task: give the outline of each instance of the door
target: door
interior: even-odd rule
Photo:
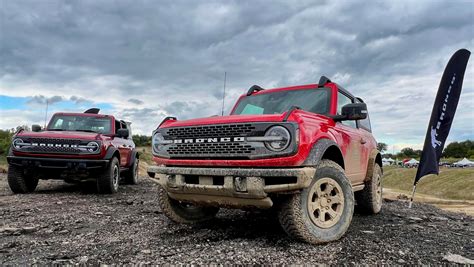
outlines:
[[[367,141],[365,137],[358,128],[356,121],[343,121],[338,123],[337,121],[335,129],[339,132],[342,139],[341,149],[344,155],[345,169],[346,175],[353,185],[362,183],[365,177],[365,173],[366,163],[364,168],[361,164],[364,158],[363,147]],[[342,107],[347,104],[353,103],[352,97],[344,94],[340,91],[338,91],[337,102],[337,115],[341,114]]]
[[[132,143],[129,139],[116,136],[114,139],[113,143],[115,147],[119,150],[120,158],[120,166],[123,167],[127,167],[128,165],[130,156],[133,149]],[[126,129],[126,124],[116,120],[115,127],[115,134],[117,134],[118,129]]]

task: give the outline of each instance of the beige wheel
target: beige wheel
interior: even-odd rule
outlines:
[[[342,237],[349,227],[353,215],[354,205],[354,196],[351,185],[344,172],[341,166],[332,161],[326,159],[321,161],[316,168],[316,172],[311,185],[307,188],[303,189],[300,193],[291,195],[281,205],[279,213],[279,220],[284,230],[291,236],[304,241],[315,244],[323,243],[333,241]]]
[[[340,220],[344,207],[344,195],[341,187],[334,179],[328,178],[323,178],[316,181],[316,182],[311,189],[308,195],[308,212],[313,223],[319,227],[324,228],[329,228],[335,225]]]

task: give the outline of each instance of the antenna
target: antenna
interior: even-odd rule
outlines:
[[[48,100],[48,98],[46,98],[46,107],[45,114],[44,125],[44,129],[46,129],[47,118],[48,108],[48,103],[49,105]]]
[[[223,90],[222,105],[221,116],[223,116],[224,112],[225,98],[226,82],[226,71],[224,74],[224,85]]]

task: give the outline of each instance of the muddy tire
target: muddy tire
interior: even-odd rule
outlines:
[[[98,193],[103,194],[110,194],[115,193],[118,191],[120,175],[120,167],[118,159],[115,156],[110,162],[106,169],[101,173],[97,179],[97,183],[96,184]]]
[[[8,183],[11,190],[15,193],[28,193],[33,192],[36,188],[38,184],[39,180],[38,178],[31,175],[27,175],[24,170],[24,169],[18,166],[13,165],[9,165],[8,170]]]
[[[381,167],[377,164],[375,164],[371,180],[366,181],[364,189],[355,193],[355,196],[357,204],[357,211],[364,214],[376,214],[380,212],[382,205],[382,172]]]
[[[342,237],[348,229],[352,219],[354,208],[354,196],[351,185],[342,168],[334,162],[329,160],[322,160],[316,170],[315,176],[309,187],[304,189],[300,193],[292,195],[282,204],[279,214],[279,220],[282,227],[286,233],[295,238],[310,243],[315,244],[324,243],[336,240]]]
[[[177,223],[194,224],[204,222],[213,219],[219,210],[219,207],[203,207],[197,206],[190,204],[184,203],[173,199],[169,197],[166,191],[159,185],[159,205],[163,213],[171,220]]]
[[[139,162],[139,158],[135,158],[132,164],[132,166],[124,175],[124,181],[126,184],[135,185],[138,183],[138,176]]]

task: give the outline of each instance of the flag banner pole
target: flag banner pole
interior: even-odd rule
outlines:
[[[453,120],[461,93],[464,76],[470,53],[467,49],[460,49],[453,54],[449,61],[443,73],[433,107],[429,123],[427,129],[425,140],[421,156],[413,184],[413,190],[409,205],[410,209],[411,208],[417,184],[421,178],[427,175],[439,173],[439,163]]]
[[[416,183],[413,187],[412,193],[411,196],[408,207],[410,210],[412,207],[412,205],[416,189]]]

